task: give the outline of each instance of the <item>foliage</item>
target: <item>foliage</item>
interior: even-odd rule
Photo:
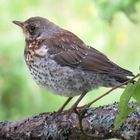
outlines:
[[[118,110],[119,114],[116,119],[114,125],[115,125],[115,129],[118,129],[122,122],[124,122],[127,116],[131,113],[135,111],[136,110],[134,110],[129,106],[129,102],[131,98],[134,98],[139,105],[140,103],[140,77],[139,79],[135,84],[131,83],[129,83],[122,94],[120,98],[120,101],[118,105]]]
[[[131,13],[132,15],[135,11],[136,13],[135,5],[136,7],[137,2],[139,2],[139,0],[94,0],[94,1],[98,8],[99,12],[102,17],[103,18],[109,21],[110,21],[114,18],[113,17],[116,13],[121,11],[125,13],[129,18],[134,20],[135,19],[131,18]]]

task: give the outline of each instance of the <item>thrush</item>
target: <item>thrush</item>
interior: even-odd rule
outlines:
[[[127,70],[122,68],[108,59],[105,55],[94,48],[90,46],[85,44],[80,38],[71,32],[62,28],[45,18],[39,17],[32,17],[27,20],[22,22],[23,21],[14,21],[12,22],[21,27],[24,33],[25,37],[25,44],[26,42],[24,53],[25,60],[27,65],[34,80],[40,85],[46,88],[46,89],[50,90],[59,95],[69,97],[63,105],[58,111],[62,111],[65,107],[74,96],[80,95],[77,101],[73,104],[72,108],[76,108],[81,100],[86,94],[90,90],[97,88],[101,86],[106,87],[113,87],[118,85],[128,80],[134,74]]]

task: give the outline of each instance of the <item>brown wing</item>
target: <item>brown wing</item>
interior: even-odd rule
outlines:
[[[54,58],[57,63],[63,66],[70,66],[73,68],[77,68],[95,72],[100,73],[111,73],[116,75],[123,74],[127,76],[132,75],[132,73],[126,70],[121,68],[112,62],[104,55],[95,49],[84,44],[84,42],[82,41],[76,36],[70,32],[66,31],[64,34],[64,32],[58,35],[59,34],[54,35],[51,39],[49,43],[49,52],[52,54],[54,54]]]

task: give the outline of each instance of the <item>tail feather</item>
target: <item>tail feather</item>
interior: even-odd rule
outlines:
[[[122,75],[124,79],[129,79],[126,77],[130,76],[128,77],[133,77],[134,76],[133,72],[130,71],[123,68],[116,64],[112,62],[114,69],[114,75],[118,75],[119,77],[119,74],[122,78]]]
[[[131,76],[131,77],[135,75],[130,71],[122,68],[121,69],[121,70],[125,76]]]
[[[117,82],[121,83],[120,84],[125,82],[129,80],[130,80],[130,78],[126,76],[122,75],[114,75],[110,77],[114,78]],[[132,80],[129,82],[134,83],[135,83],[135,80]],[[130,76],[130,75],[129,74],[129,76]]]

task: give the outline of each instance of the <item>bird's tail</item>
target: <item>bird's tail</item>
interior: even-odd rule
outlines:
[[[131,80],[132,77],[122,76],[113,76],[113,77],[116,81],[120,83],[120,84],[125,82],[128,81],[131,83],[135,83],[135,80]],[[127,84],[127,83],[126,82],[126,84]]]

